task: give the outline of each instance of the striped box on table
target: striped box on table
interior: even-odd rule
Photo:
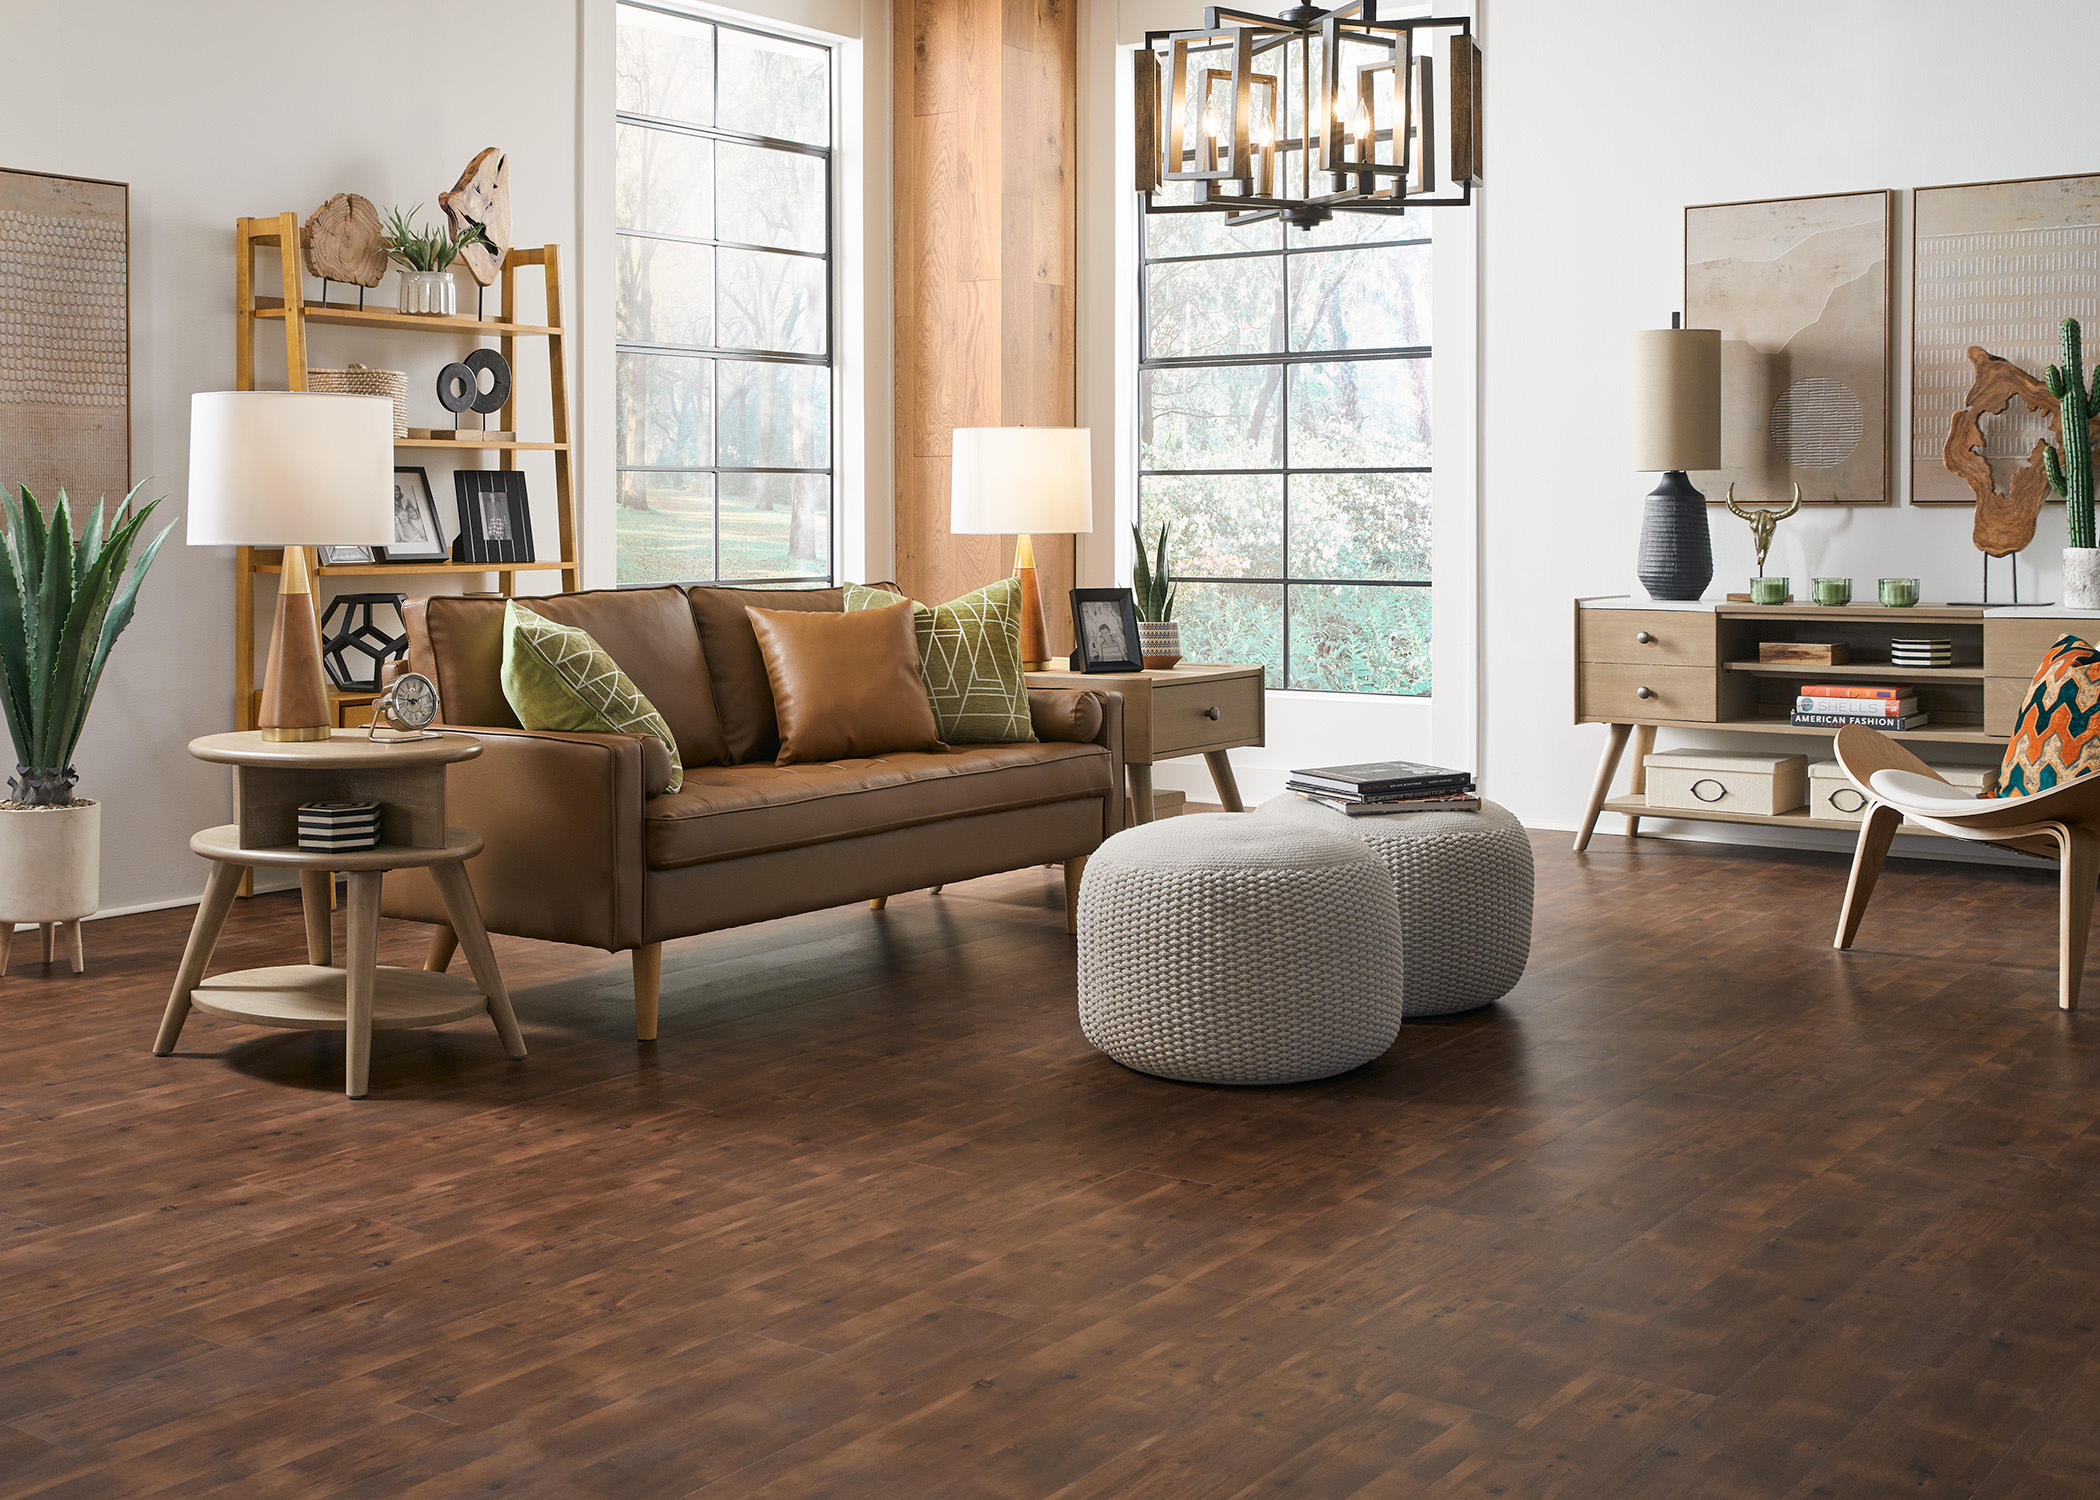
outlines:
[[[367,801],[331,801],[302,804],[298,810],[298,841],[300,849],[318,852],[355,852],[375,848],[381,840],[381,804]]]
[[[1926,639],[1898,638],[1891,641],[1891,664],[1900,667],[1952,667],[1953,644],[1950,639]]]

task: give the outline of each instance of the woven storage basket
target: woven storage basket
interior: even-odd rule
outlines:
[[[393,403],[393,434],[397,439],[407,436],[407,372],[369,368],[357,363],[343,369],[309,368],[307,375],[308,391],[320,393],[387,396]]]

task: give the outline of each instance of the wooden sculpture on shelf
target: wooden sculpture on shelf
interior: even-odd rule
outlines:
[[[2049,492],[2043,456],[2050,445],[2039,438],[2024,464],[2013,474],[2008,493],[1998,492],[1984,448],[1981,418],[2002,415],[2016,398],[2045,417],[2060,441],[2062,434],[2058,404],[2040,378],[1973,345],[1967,351],[1975,373],[1964,406],[1953,413],[1942,457],[1946,468],[1969,484],[1976,498],[1973,544],[1988,557],[2003,557],[2022,550],[2034,537],[2038,513]],[[2088,426],[2089,442],[2100,422],[2097,417]]]
[[[327,199],[309,218],[299,234],[302,257],[307,273],[324,280],[323,300],[327,300],[325,282],[340,281],[366,288],[376,286],[387,270],[388,258],[383,245],[379,214],[373,202],[359,195],[345,192]]]
[[[451,190],[439,195],[439,204],[455,234],[477,227],[480,232],[460,251],[460,258],[480,287],[493,285],[511,243],[511,218],[506,154],[493,146],[476,154]]]
[[[1801,509],[1802,499],[1799,483],[1794,483],[1791,502],[1783,509],[1739,505],[1734,498],[1734,485],[1731,481],[1725,503],[1730,512],[1749,523],[1752,531],[1758,577],[1764,577],[1767,554],[1778,522],[1795,514]]]

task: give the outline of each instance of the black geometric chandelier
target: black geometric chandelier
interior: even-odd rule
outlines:
[[[1482,60],[1467,17],[1378,20],[1376,0],[1355,0],[1330,11],[1302,4],[1271,18],[1216,6],[1205,8],[1199,31],[1150,31],[1136,55],[1137,186],[1148,213],[1223,212],[1234,226],[1279,216],[1305,230],[1331,219],[1335,210],[1398,215],[1412,206],[1469,206],[1481,171]]]

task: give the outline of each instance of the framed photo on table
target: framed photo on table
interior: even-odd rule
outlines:
[[[1072,668],[1084,673],[1135,672],[1144,669],[1132,589],[1126,588],[1076,588],[1070,591],[1073,614],[1075,645],[1071,660]]]
[[[387,562],[423,561],[443,561],[449,558],[441,523],[425,468],[417,466],[397,466],[394,470],[393,542],[382,549]]]

